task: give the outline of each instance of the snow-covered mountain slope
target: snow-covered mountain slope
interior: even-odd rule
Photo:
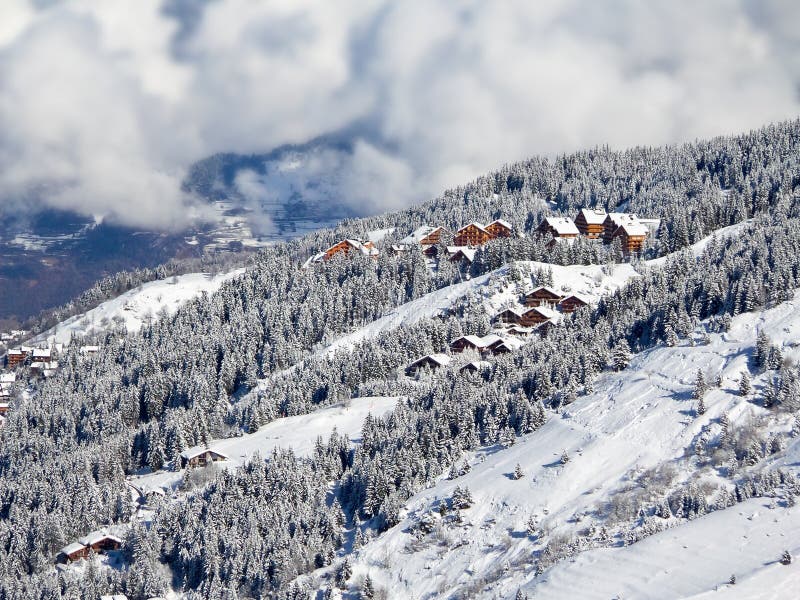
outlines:
[[[72,317],[27,342],[32,345],[47,341],[53,343],[68,343],[73,335],[81,336],[101,332],[121,324],[130,332],[138,331],[148,319],[155,319],[160,311],[165,310],[169,313],[173,313],[182,305],[202,292],[213,293],[226,281],[244,272],[244,268],[216,275],[201,273],[187,274],[149,282],[101,304],[92,310]]]
[[[768,432],[788,439],[786,449],[765,458],[757,468],[772,464],[796,473],[800,464],[800,439],[787,437],[792,425],[791,415],[766,410],[738,395],[738,383],[756,341],[757,330],[763,328],[790,361],[799,358],[796,342],[800,318],[800,296],[762,312],[736,316],[728,333],[710,333],[710,344],[654,348],[634,357],[628,369],[599,377],[593,393],[585,395],[509,448],[492,447],[470,457],[471,470],[453,480],[442,479],[407,502],[405,520],[361,549],[353,561],[355,580],[367,573],[394,598],[513,598],[520,587],[535,598],[600,598],[623,597],[674,598],[706,593],[737,575],[736,590],[747,588],[749,578],[762,579],[783,550],[799,551],[800,511],[777,500],[750,500],[693,520],[667,518],[661,526],[673,528],[628,547],[589,549],[616,545],[632,528],[640,505],[664,500],[670,493],[691,483],[704,489],[710,503],[733,484],[717,459],[701,455],[714,449],[699,443],[720,435],[720,417],[726,412],[732,431]],[[439,515],[439,506],[453,496],[456,487],[470,489],[475,504],[461,512],[461,522]],[[577,558],[555,558],[555,565],[536,576],[533,556],[549,543],[555,554],[575,543]],[[722,384],[705,393],[705,414],[697,415],[692,393],[697,369],[702,370],[710,382],[719,375]],[[411,532],[433,519],[431,533],[415,537]],[[525,532],[532,516],[540,533],[536,539]],[[756,390],[765,384],[763,375],[752,379]],[[513,477],[517,463],[525,474],[520,480]],[[702,344],[699,329],[693,340]],[[562,451],[570,459],[562,464]],[[599,533],[606,526],[608,538]]]
[[[225,454],[229,459],[219,464],[229,468],[234,468],[243,464],[247,458],[256,453],[267,458],[274,448],[291,449],[298,456],[309,456],[313,450],[318,436],[322,436],[326,442],[335,428],[341,436],[347,435],[353,443],[359,443],[362,424],[368,413],[379,418],[396,407],[398,397],[365,397],[351,400],[347,405],[338,405],[325,408],[308,414],[282,418],[275,420],[252,433],[236,437],[211,441],[208,446],[218,452]],[[130,478],[130,483],[143,492],[157,488],[169,489],[181,481],[182,472],[162,470],[156,472]]]
[[[435,316],[450,308],[470,294],[478,294],[492,316],[504,306],[518,301],[522,292],[532,289],[530,283],[520,287],[509,279],[509,266],[504,266],[488,274],[437,290],[398,307],[379,319],[330,343],[322,352],[326,354],[349,348],[360,341],[374,337],[385,331],[414,323],[424,318]],[[607,266],[593,265],[577,265],[563,266],[531,261],[516,261],[515,268],[523,271],[552,270],[553,286],[562,291],[581,295],[590,302],[596,302],[602,296],[612,292],[625,284],[629,279],[639,275],[630,263]]]

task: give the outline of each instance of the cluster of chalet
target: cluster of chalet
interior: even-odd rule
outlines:
[[[57,557],[57,561],[63,563],[67,563],[87,558],[91,553],[100,554],[118,550],[122,547],[123,541],[120,536],[120,531],[116,528],[105,528],[93,532],[68,545],[61,549]]]
[[[453,234],[442,226],[435,226],[424,225],[418,228],[408,236],[400,240],[392,249],[395,253],[402,253],[413,247],[419,247],[425,255],[432,258],[437,256],[439,246],[445,238],[449,238],[452,234],[452,245],[445,246],[450,261],[471,264],[474,259],[476,249],[494,239],[510,237],[512,233],[512,227],[506,220],[498,219],[486,225],[475,222],[466,225]]]
[[[502,311],[495,317],[496,321],[515,328],[545,327],[557,323],[561,313],[569,314],[582,307],[586,306],[590,303],[580,295],[574,294],[565,295],[549,287],[541,286],[526,295],[525,299],[524,308],[508,308]]]
[[[637,253],[641,251],[648,235],[656,230],[660,223],[660,219],[644,219],[628,213],[607,213],[601,209],[594,209],[582,208],[574,221],[568,217],[546,217],[539,226],[537,231],[542,234],[552,236],[552,243],[574,239],[580,235],[593,240],[600,240],[604,243],[611,244],[615,239],[619,239],[624,252],[629,253]]]
[[[468,335],[459,337],[450,344],[451,354],[467,351],[475,351],[483,357],[513,352],[525,343],[520,338],[536,332],[546,335],[550,327],[558,323],[562,314],[569,314],[582,307],[588,306],[589,302],[577,294],[562,294],[549,287],[541,286],[526,295],[524,308],[507,308],[495,316],[495,322],[503,328],[486,336]],[[432,371],[442,367],[447,367],[451,362],[451,356],[443,353],[425,355],[405,368],[406,375],[412,376],[425,369]],[[484,360],[470,362],[460,368],[461,372],[483,371],[490,364]]]
[[[338,242],[324,251],[317,254],[309,258],[302,267],[307,269],[310,265],[329,261],[335,256],[348,256],[352,253],[366,256],[376,258],[379,253],[373,242],[369,240],[346,239]]]

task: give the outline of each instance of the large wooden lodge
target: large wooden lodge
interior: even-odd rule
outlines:
[[[592,240],[601,240],[609,245],[619,238],[623,252],[627,255],[641,252],[648,236],[652,230],[658,229],[659,219],[640,219],[636,215],[628,213],[607,213],[601,209],[582,208],[579,212],[574,221],[568,217],[546,217],[537,229],[538,233],[552,237],[553,242],[574,240],[580,235]]]

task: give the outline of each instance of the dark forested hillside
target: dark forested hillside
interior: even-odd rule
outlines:
[[[341,558],[351,545],[342,528],[365,522],[376,535],[397,524],[404,501],[454,465],[465,451],[538,430],[551,413],[587,391],[617,353],[640,350],[685,336],[704,318],[723,329],[731,316],[784,300],[800,283],[800,120],[737,136],[674,147],[613,152],[603,148],[551,159],[536,158],[509,166],[402,213],[357,220],[261,251],[244,275],[227,283],[214,296],[202,296],[133,335],[117,330],[104,335],[97,356],[82,356],[72,343],[57,374],[16,397],[0,434],[0,598],[86,598],[88,593],[122,592],[142,600],[175,589],[197,598],[308,597],[297,576],[335,563],[341,579]],[[399,376],[398,369],[426,352],[447,352],[450,341],[461,334],[486,334],[490,315],[464,301],[446,314],[387,331],[331,355],[314,354],[321,344],[372,322],[398,306],[469,277],[482,275],[518,259],[566,264],[603,264],[622,259],[612,250],[586,242],[552,248],[532,233],[544,214],[569,213],[586,206],[619,209],[662,220],[645,258],[676,252],[661,268],[641,268],[641,276],[591,309],[578,311],[544,337],[535,336],[515,353],[498,357],[485,375],[468,380],[449,370],[440,377],[415,381]],[[133,511],[126,476],[142,469],[178,469],[182,450],[217,438],[241,435],[280,417],[306,413],[348,398],[372,394],[395,395],[405,398],[386,419],[368,418],[355,451],[337,434],[321,441],[310,459],[285,451],[254,459],[238,470],[222,471],[174,502],[159,504],[149,528],[135,523],[125,541],[125,567],[53,572],[53,556],[69,541],[103,525],[128,523]],[[444,261],[433,271],[419,253],[337,258],[315,268],[299,269],[306,258],[344,236],[359,237],[374,229],[396,227],[386,245],[424,223],[457,226],[506,218],[522,236],[491,242],[466,272]],[[741,234],[724,242],[711,241],[699,257],[679,251],[721,228],[750,219]],[[775,364],[776,376],[796,382],[796,367]]]

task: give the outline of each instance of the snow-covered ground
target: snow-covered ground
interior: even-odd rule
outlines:
[[[36,345],[46,341],[52,343],[68,343],[73,335],[84,335],[104,331],[115,326],[117,322],[124,324],[129,332],[138,331],[147,320],[157,318],[157,313],[163,309],[172,314],[182,305],[202,292],[213,293],[226,281],[243,273],[245,269],[238,269],[227,273],[212,276],[204,273],[192,273],[149,282],[103,303],[91,310],[68,319],[29,341],[29,345]]]
[[[352,399],[346,406],[338,405],[322,409],[308,414],[278,419],[262,427],[254,433],[210,442],[209,448],[228,456],[228,460],[217,464],[231,468],[242,465],[246,459],[257,452],[266,459],[274,448],[290,448],[299,456],[308,456],[313,451],[317,437],[321,435],[326,442],[334,428],[342,435],[348,435],[352,443],[358,443],[363,422],[368,414],[378,417],[384,415],[393,409],[398,401],[398,397],[366,397]],[[130,478],[130,482],[143,492],[157,488],[171,488],[182,480],[182,471],[162,471]]]
[[[410,325],[424,318],[438,315],[471,294],[479,294],[492,316],[508,304],[517,302],[523,292],[533,289],[529,281],[522,289],[508,279],[509,267],[505,266],[485,275],[440,289],[397,307],[381,318],[351,333],[338,338],[322,350],[322,354],[329,354],[341,349],[348,349],[358,342],[375,337],[381,333],[404,325]],[[597,265],[580,265],[562,266],[530,261],[518,261],[517,267],[524,270],[551,269],[553,276],[553,287],[561,291],[580,295],[594,304],[601,296],[612,292],[625,284],[631,278],[639,275],[629,263],[605,267]]]
[[[736,597],[774,575],[779,578],[770,598],[795,598],[800,587],[797,568],[774,564],[784,549],[800,553],[800,508],[784,508],[769,500],[757,499],[687,522],[631,546],[586,551],[535,576],[531,552],[542,547],[525,534],[527,520],[533,515],[549,541],[556,535],[575,535],[593,523],[599,528],[605,523],[598,515],[645,471],[671,463],[676,469],[673,486],[685,482],[697,469],[692,449],[704,426],[712,425],[727,411],[734,428],[765,414],[771,419],[770,431],[787,432],[791,426],[790,415],[769,413],[738,395],[738,379],[745,368],[759,328],[763,328],[789,359],[800,357],[795,346],[800,325],[800,296],[793,300],[767,310],[736,316],[729,333],[713,334],[709,345],[658,347],[636,356],[625,371],[600,376],[593,393],[580,398],[559,415],[551,415],[545,426],[508,448],[489,448],[471,457],[472,471],[454,480],[442,479],[408,501],[405,520],[361,549],[354,563],[355,579],[367,573],[394,598],[483,597],[513,598],[519,586],[536,598],[676,598],[711,593],[718,585],[726,597]],[[434,541],[416,543],[408,531],[425,514],[434,512],[440,501],[451,497],[456,486],[470,488],[475,504],[463,512],[464,523],[455,526],[441,525]],[[696,370],[701,369],[711,378],[722,376],[721,388],[712,388],[705,396],[706,413],[696,417],[691,396]],[[768,459],[797,473],[800,462],[800,439],[792,438],[786,450]],[[729,485],[714,469],[705,468],[702,478],[710,484]],[[518,481],[511,476],[519,463],[525,475]],[[729,589],[724,585],[733,573],[740,582]],[[564,465],[558,460],[564,450],[571,459]],[[760,376],[752,380],[756,388],[763,384]]]

